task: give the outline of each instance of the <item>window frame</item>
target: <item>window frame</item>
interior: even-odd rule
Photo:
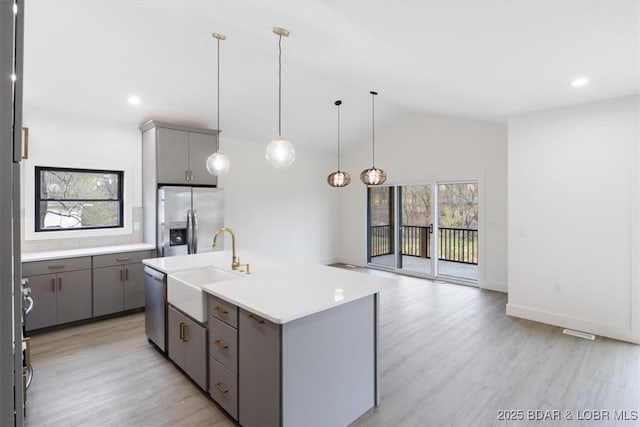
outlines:
[[[36,233],[40,233],[68,231],[76,231],[125,228],[124,207],[124,170],[118,170],[95,169],[83,168],[57,167],[45,166],[34,166],[35,175],[34,214],[34,226]],[[106,174],[113,174],[117,176],[118,182],[117,188],[118,194],[118,199],[41,199],[41,172],[54,171],[79,173]],[[90,227],[64,228],[57,228],[45,229],[41,228],[40,219],[41,201],[98,202],[118,202],[119,220],[117,225],[94,226]]]

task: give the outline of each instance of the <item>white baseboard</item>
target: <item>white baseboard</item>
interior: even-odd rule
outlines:
[[[640,342],[633,339],[633,334],[631,329],[618,327],[606,324],[571,317],[560,314],[508,303],[506,307],[506,314],[512,316],[579,331],[590,333],[599,336],[607,337],[636,344],[640,344]]]
[[[508,293],[508,287],[506,283],[494,282],[484,282],[480,288],[483,289],[494,291],[502,292],[504,293]]]

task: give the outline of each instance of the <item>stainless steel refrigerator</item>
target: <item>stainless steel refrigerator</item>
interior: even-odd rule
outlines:
[[[158,188],[157,231],[157,247],[159,256],[168,256],[198,253],[212,251],[211,245],[214,232],[224,225],[224,216],[223,193],[221,189],[205,187],[162,186]],[[215,250],[222,250],[225,246],[220,242]]]

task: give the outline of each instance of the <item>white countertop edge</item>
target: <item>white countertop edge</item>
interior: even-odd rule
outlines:
[[[206,293],[212,295],[254,314],[264,319],[276,324],[284,324],[336,307],[379,293],[380,289],[374,289],[367,293],[363,293],[357,296],[351,298],[347,298],[333,303],[317,307],[313,309],[298,312],[296,315],[283,318],[276,318],[259,310],[254,307],[250,307],[242,302],[229,297],[226,295],[209,288],[209,286],[216,286],[214,285],[203,285],[202,290]]]
[[[44,261],[49,260],[88,256],[135,251],[152,250],[156,249],[155,245],[146,243],[137,243],[133,244],[106,246],[83,248],[76,248],[63,250],[21,253],[21,261],[23,262]]]

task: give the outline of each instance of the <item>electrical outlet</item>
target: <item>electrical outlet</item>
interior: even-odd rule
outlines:
[[[555,293],[562,293],[562,287],[560,282],[554,282],[553,284],[553,288]]]

